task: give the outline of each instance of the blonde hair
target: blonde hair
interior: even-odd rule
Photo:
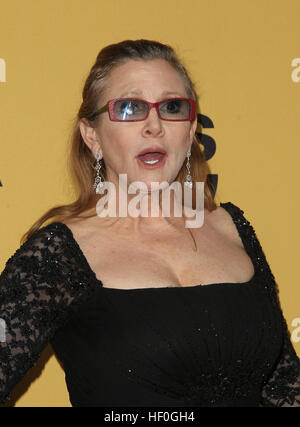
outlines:
[[[80,217],[82,213],[95,207],[101,195],[96,194],[93,186],[95,177],[95,159],[91,151],[83,141],[79,126],[80,120],[90,118],[96,110],[105,88],[106,82],[112,69],[131,59],[144,61],[156,59],[164,59],[179,72],[183,79],[188,96],[196,101],[196,114],[200,114],[197,95],[192,82],[185,68],[172,47],[168,45],[155,41],[141,39],[139,40],[127,40],[107,46],[100,51],[83,87],[82,102],[77,115],[74,120],[71,139],[71,146],[69,159],[70,173],[74,187],[77,192],[76,200],[69,204],[52,207],[39,218],[21,238],[21,243],[27,240],[46,221],[52,218],[51,222],[58,221],[62,222],[73,218]],[[190,160],[192,181],[204,182],[204,207],[210,211],[214,210],[217,206],[213,199],[214,189],[207,178],[210,173],[209,167],[196,135],[195,135],[192,143]],[[175,180],[183,185],[187,174],[184,162]],[[103,161],[100,173],[102,180],[106,180],[105,165]],[[97,126],[98,117],[93,121],[89,120],[92,126]],[[96,208],[93,214],[83,217],[88,218],[97,215]],[[195,208],[195,195],[193,191],[193,208]]]

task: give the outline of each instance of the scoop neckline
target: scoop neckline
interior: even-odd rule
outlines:
[[[246,249],[246,247],[243,240],[244,249],[250,258],[254,269],[254,272],[252,276],[248,281],[242,282],[220,282],[208,284],[197,284],[189,286],[167,286],[155,287],[133,288],[118,288],[108,287],[104,286],[102,281],[97,278],[96,274],[91,267],[81,248],[79,244],[75,238],[71,229],[63,222],[56,221],[52,223],[52,225],[57,224],[62,225],[68,233],[70,237],[73,244],[77,249],[89,272],[92,275],[93,279],[99,288],[109,291],[125,293],[128,292],[128,293],[144,291],[151,291],[173,289],[197,289],[201,288],[225,286],[240,287],[245,287],[255,281],[258,274],[256,263],[253,261],[251,256]],[[221,204],[224,205],[224,203]]]
[[[220,287],[218,286],[224,287],[231,286],[233,287],[238,286],[245,287],[249,285],[253,282],[255,283],[255,280],[257,275],[257,271],[255,268],[255,271],[253,275],[248,281],[244,282],[220,282],[208,284],[199,284],[188,286],[168,286],[156,287],[134,288],[127,288],[129,289],[118,288],[106,287],[102,285],[102,289],[104,289],[110,291],[118,291],[122,292],[126,291],[130,292],[137,291],[149,291],[173,289],[197,289],[202,288],[200,289],[211,287]]]

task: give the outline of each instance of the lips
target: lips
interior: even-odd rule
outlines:
[[[158,160],[162,160],[165,154],[160,152],[149,152],[142,155],[140,155],[137,157],[143,161]]]
[[[142,157],[145,155],[152,154],[161,155],[165,155],[166,153],[166,151],[162,148],[158,146],[152,146],[154,147],[150,147],[146,148],[139,153],[137,157],[141,158]]]

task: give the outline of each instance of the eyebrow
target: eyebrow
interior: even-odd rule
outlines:
[[[134,96],[141,96],[141,94],[142,92],[138,90],[131,90],[133,91],[129,91],[123,92],[120,96],[120,98]],[[168,96],[185,97],[187,96],[177,92],[171,91],[165,91],[161,93],[161,98]]]

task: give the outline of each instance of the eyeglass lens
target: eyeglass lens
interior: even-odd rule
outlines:
[[[139,100],[126,99],[122,99],[114,102],[114,115],[117,120],[127,121],[134,120],[142,120],[147,116],[148,112],[148,106],[146,102]],[[165,101],[159,105],[159,111],[162,118],[168,120],[184,120],[189,118],[190,114],[190,102],[187,100],[174,98],[174,99]]]

